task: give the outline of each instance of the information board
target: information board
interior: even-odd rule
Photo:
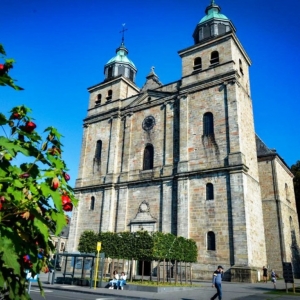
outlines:
[[[283,276],[286,284],[287,283],[294,283],[294,277],[292,263],[288,262],[283,262]]]

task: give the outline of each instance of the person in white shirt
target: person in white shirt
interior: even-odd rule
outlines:
[[[113,273],[113,278],[109,283],[109,289],[114,289],[115,286],[119,287],[118,286],[119,276],[117,271],[115,270]]]
[[[122,290],[123,290],[123,286],[126,285],[126,279],[127,277],[124,272],[122,272],[120,278],[118,282],[118,288]]]

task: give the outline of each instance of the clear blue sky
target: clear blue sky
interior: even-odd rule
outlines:
[[[14,106],[24,104],[32,109],[40,131],[51,125],[57,127],[64,136],[64,157],[70,170],[72,186],[77,176],[82,136],[82,121],[86,115],[89,95],[87,88],[104,80],[103,69],[106,62],[115,55],[115,49],[120,45],[122,24],[126,22],[125,44],[129,51],[129,57],[138,69],[136,84],[141,88],[152,65],[162,82],[167,83],[180,79],[181,73],[181,61],[177,51],[193,45],[192,34],[196,25],[204,15],[204,10],[211,0],[159,0],[145,1],[129,0],[125,1],[73,0],[1,0],[0,39],[9,57],[14,58],[17,62],[10,74],[26,90],[17,92],[7,87],[0,89],[0,111],[6,113]],[[237,35],[252,61],[250,72],[251,78],[251,86],[256,132],[270,148],[275,148],[289,166],[300,159],[299,111],[300,65],[299,52],[300,0],[281,1],[277,0],[216,0],[222,11],[233,23],[237,30]]]

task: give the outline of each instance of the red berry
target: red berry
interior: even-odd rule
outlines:
[[[4,70],[5,68],[6,67],[2,64],[0,64],[0,70]]]
[[[68,197],[70,196],[64,195],[61,196],[63,206],[64,205],[70,203],[71,203],[71,199]]]
[[[63,210],[68,212],[71,211],[72,211],[73,205],[71,202],[69,203],[67,203],[63,205]]]
[[[58,178],[56,176],[54,179],[53,177],[52,184],[52,188],[55,190],[57,190],[58,186],[59,188],[60,183]]]
[[[12,119],[21,119],[21,115],[18,113],[16,112],[12,114]]]
[[[25,174],[22,174],[18,177],[25,179],[23,178],[27,178],[31,176],[27,173],[23,173]]]
[[[70,179],[70,175],[66,173],[64,173],[64,177],[66,181],[69,181]]]
[[[30,261],[30,256],[28,255],[24,255],[23,257],[23,261],[26,263]]]
[[[28,121],[25,126],[24,129],[25,132],[30,133],[36,128],[36,124],[30,121]]]

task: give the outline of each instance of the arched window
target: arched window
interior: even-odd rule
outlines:
[[[97,95],[97,99],[95,103],[96,103],[96,105],[102,104],[101,103],[102,96],[103,95],[99,94]]]
[[[214,198],[214,188],[212,183],[207,183],[206,186],[206,200],[213,200]]]
[[[198,58],[195,58],[194,63],[194,70],[201,70],[202,68],[202,61],[200,57],[196,57]]]
[[[215,240],[215,236],[214,232],[210,231],[207,234],[207,250],[216,250]]]
[[[90,206],[90,210],[94,210],[95,202],[95,197],[93,196],[91,197]]]
[[[112,77],[113,75],[113,68],[111,65],[108,69],[108,79]]]
[[[243,67],[241,59],[239,59],[239,69],[241,74],[244,75],[243,71]]]
[[[203,135],[206,136],[212,136],[214,133],[214,123],[213,114],[210,112],[208,112],[204,114],[203,119]]]
[[[107,99],[107,100],[111,100],[112,98],[112,94],[113,94],[112,90],[108,90]]]
[[[211,58],[210,62],[212,65],[215,64],[219,63],[219,55],[218,51],[213,51],[211,54]]]
[[[143,166],[143,170],[148,170],[153,169],[153,162],[154,152],[153,145],[149,144],[145,147],[144,152],[144,157]]]
[[[129,79],[132,81],[134,81],[134,73],[132,69],[130,69],[129,74]]]
[[[98,140],[96,145],[95,156],[95,160],[99,165],[101,161],[101,159],[102,145],[102,141],[100,140]]]

